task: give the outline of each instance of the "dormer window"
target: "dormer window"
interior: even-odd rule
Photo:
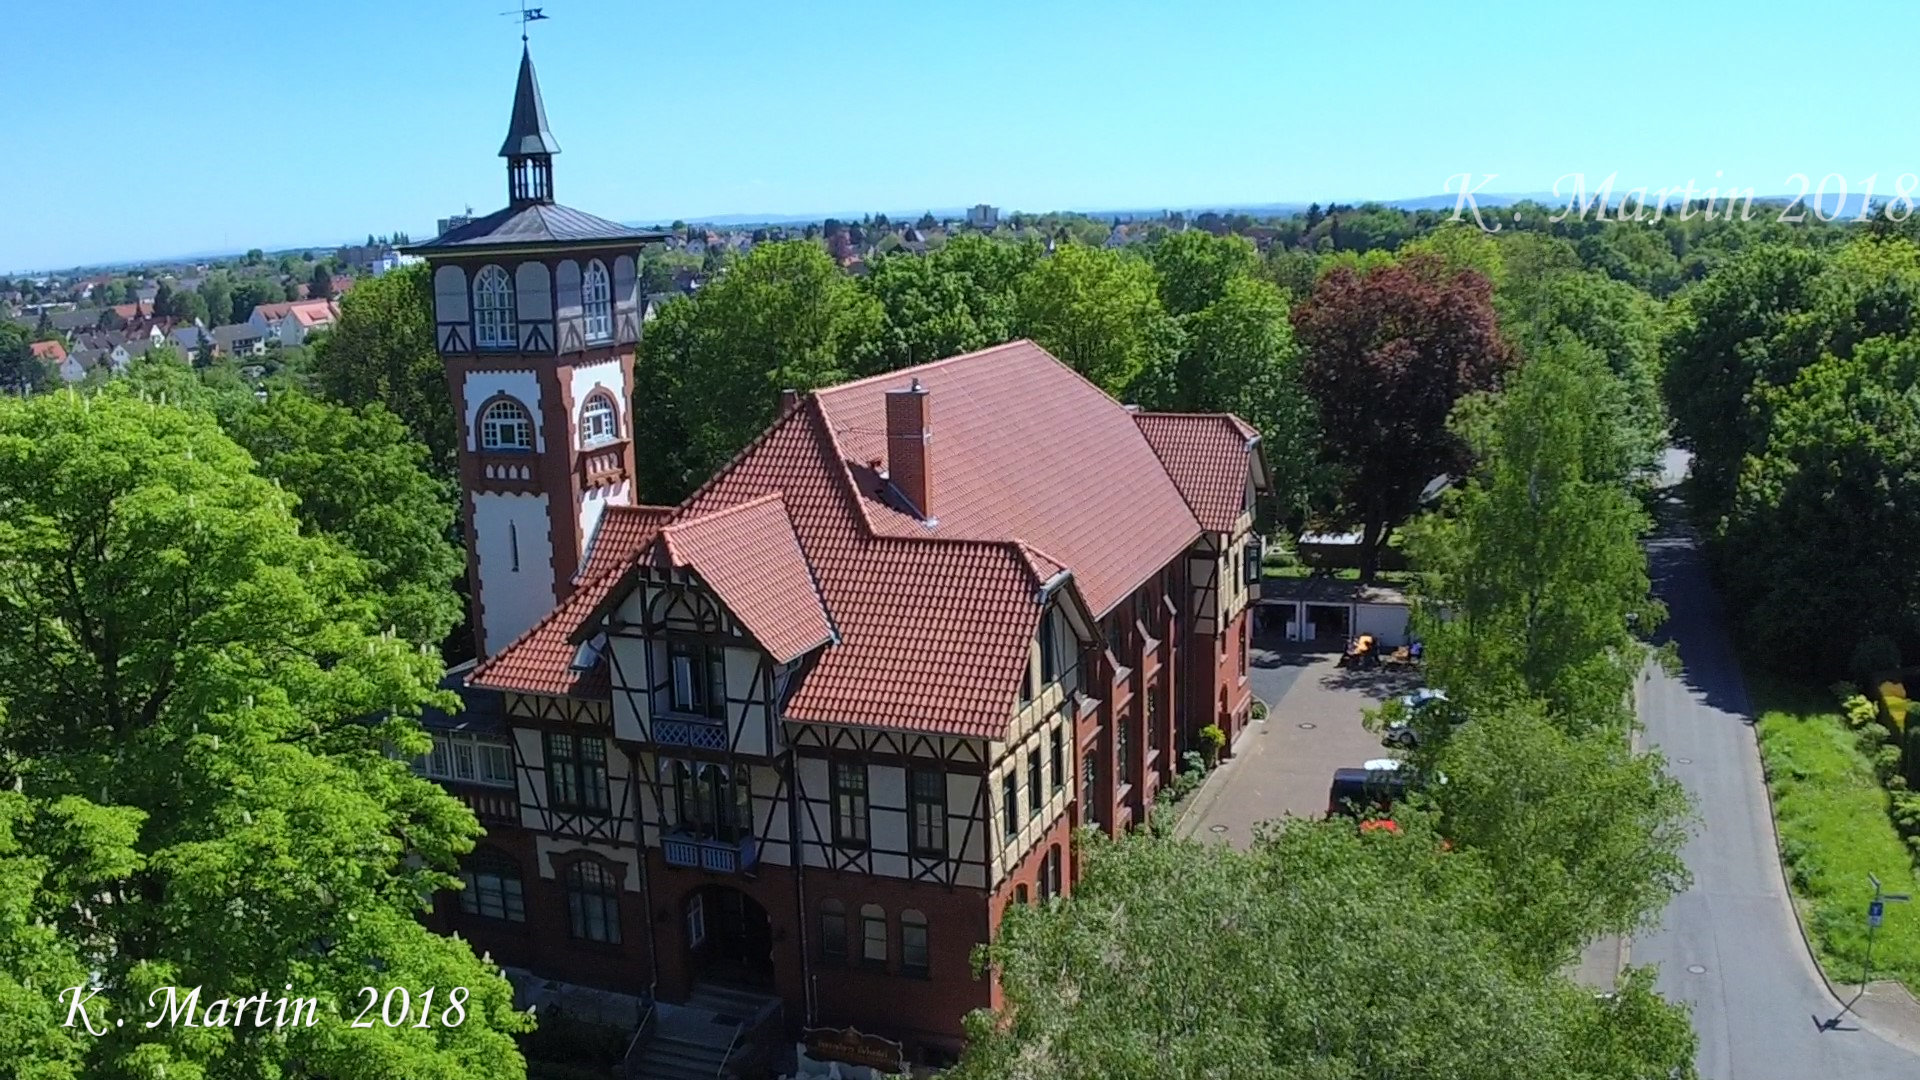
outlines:
[[[533,449],[533,432],[531,415],[517,400],[501,399],[488,406],[482,415],[481,426],[481,445],[484,450],[497,451],[525,451]]]
[[[581,412],[581,446],[589,448],[613,441],[618,436],[616,411],[611,398],[603,393],[595,393],[589,397]]]
[[[517,330],[514,309],[513,285],[507,272],[499,265],[487,265],[475,276],[473,289],[474,323],[475,341],[480,348],[509,349],[517,347]]]
[[[589,262],[582,280],[582,299],[584,315],[584,333],[588,342],[603,343],[612,340],[612,311],[610,281],[606,266],[598,259]]]

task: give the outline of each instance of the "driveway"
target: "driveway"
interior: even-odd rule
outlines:
[[[1255,642],[1250,658],[1250,675],[1255,697],[1268,705],[1267,719],[1250,723],[1230,758],[1208,780],[1181,824],[1180,835],[1225,841],[1243,849],[1251,844],[1255,825],[1287,815],[1317,817],[1325,815],[1332,770],[1389,755],[1377,736],[1362,727],[1362,711],[1418,686],[1417,673],[1385,668],[1354,672],[1337,668],[1338,653],[1302,651],[1298,646]]]

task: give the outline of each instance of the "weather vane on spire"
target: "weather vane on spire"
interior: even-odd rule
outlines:
[[[523,0],[521,7],[516,10],[501,12],[501,16],[517,16],[522,24],[521,37],[524,45],[528,42],[527,25],[532,22],[549,19],[544,13],[542,8],[536,7],[528,7]]]

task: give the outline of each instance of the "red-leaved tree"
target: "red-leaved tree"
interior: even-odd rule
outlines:
[[[1463,394],[1495,388],[1514,355],[1499,335],[1488,279],[1474,271],[1452,271],[1436,257],[1415,254],[1362,272],[1344,267],[1328,271],[1293,315],[1296,339],[1303,346],[1302,379],[1318,410],[1323,435],[1322,458],[1339,472],[1339,516],[1362,529],[1361,578],[1372,580],[1386,536],[1417,510],[1421,491],[1435,476],[1462,471],[1466,449],[1447,427],[1448,416]]]

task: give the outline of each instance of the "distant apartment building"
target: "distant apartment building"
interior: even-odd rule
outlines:
[[[970,228],[986,231],[990,231],[997,227],[999,211],[997,207],[983,203],[975,206],[967,212],[967,223]]]

